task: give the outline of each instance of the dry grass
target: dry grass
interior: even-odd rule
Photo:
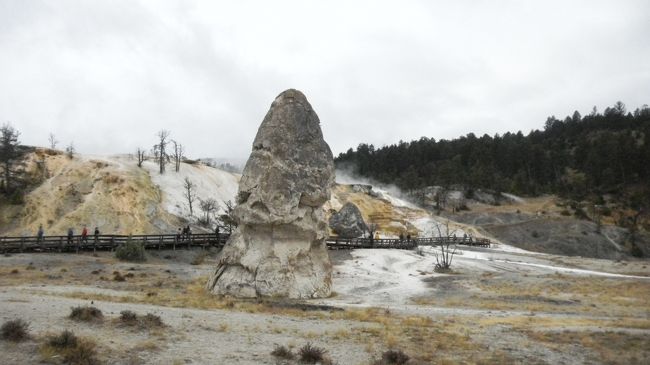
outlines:
[[[48,336],[46,343],[42,344],[39,351],[44,362],[53,363],[60,363],[74,365],[96,365],[101,363],[97,356],[96,343],[92,340],[75,336],[71,331],[65,331],[58,335],[52,335]]]
[[[294,359],[295,355],[289,348],[288,348],[284,346],[278,345],[277,344],[271,353],[271,355],[277,358],[288,360]]]
[[[525,331],[524,333],[531,339],[535,341],[544,343],[550,347],[558,347],[560,349],[566,345],[572,345],[582,347],[588,349],[592,354],[592,361],[608,364],[646,364],[650,363],[650,336],[643,334],[633,334],[622,332],[615,332],[611,331],[603,332],[587,332],[573,331],[551,332]]]
[[[535,312],[574,314],[632,316],[647,317],[650,313],[650,281],[612,278],[586,277],[566,277],[559,274],[537,277],[528,277],[522,276],[516,280],[488,275],[483,275],[481,279],[465,284],[470,287],[465,290],[447,293],[439,297],[422,297],[414,300],[415,304],[452,307]]]

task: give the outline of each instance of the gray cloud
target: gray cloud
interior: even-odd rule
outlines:
[[[563,117],[577,109],[586,114],[594,104],[601,109],[620,99],[632,108],[647,103],[650,92],[650,41],[650,4],[645,1],[584,1],[570,2],[396,1],[330,2],[278,1],[270,2],[104,1],[0,1],[0,120],[12,122],[23,134],[22,142],[44,146],[51,131],[65,144],[72,140],[82,153],[122,153],[153,144],[155,132],[162,128],[171,130],[173,137],[186,144],[190,156],[247,157],[256,129],[276,94],[291,86],[304,91],[320,117],[326,139],[336,154],[365,141],[379,145],[423,137],[451,138],[471,132],[493,134],[541,127],[548,114]]]

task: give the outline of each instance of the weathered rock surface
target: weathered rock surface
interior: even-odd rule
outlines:
[[[355,204],[348,202],[336,213],[331,216],[329,222],[330,228],[339,236],[345,238],[356,238],[362,236],[367,229],[367,227],[360,210]]]
[[[299,91],[291,89],[280,94],[272,104],[259,129],[253,144],[253,149],[242,175],[234,215],[239,224],[218,258],[219,264],[207,283],[207,289],[216,294],[231,295],[239,297],[255,297],[266,296],[300,298],[328,297],[331,292],[331,265],[325,243],[328,231],[323,209],[323,205],[329,200],[334,177],[334,169],[332,153],[321,132],[319,119],[304,95]]]

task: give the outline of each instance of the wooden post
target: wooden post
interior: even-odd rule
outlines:
[[[25,237],[21,237],[20,252],[22,253],[24,250],[25,241]]]

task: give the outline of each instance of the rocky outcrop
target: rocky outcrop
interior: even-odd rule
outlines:
[[[366,223],[365,223],[360,210],[355,204],[348,202],[336,213],[331,216],[329,222],[330,228],[339,236],[345,238],[356,238],[362,236],[367,229]]]
[[[301,91],[291,89],[282,93],[276,98],[258,130],[253,146],[253,150],[243,171],[234,214],[239,225],[218,257],[218,265],[208,282],[207,289],[214,293],[244,297],[256,297],[265,296],[299,298],[328,297],[331,292],[331,266],[325,243],[328,231],[323,206],[329,199],[334,177],[334,168],[331,150],[323,138],[318,117]]]

